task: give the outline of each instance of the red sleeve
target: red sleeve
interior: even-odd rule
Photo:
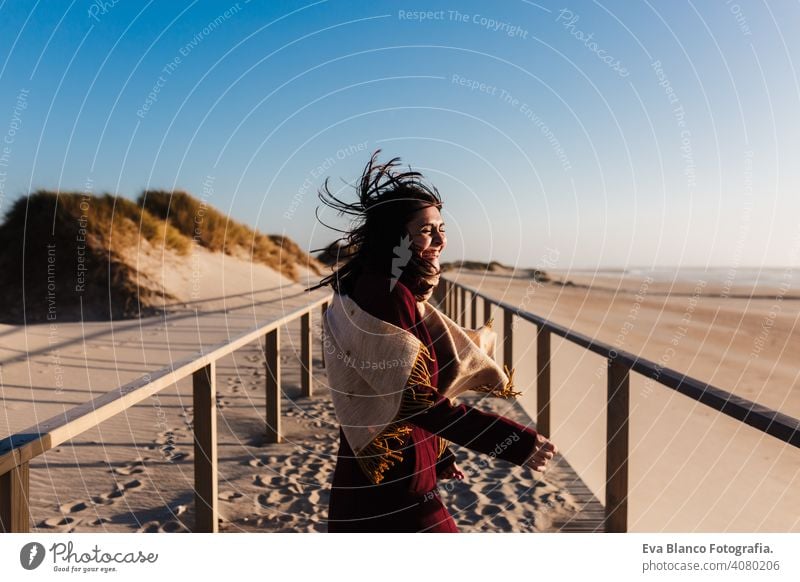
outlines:
[[[450,400],[433,389],[417,385],[416,390],[425,389],[434,392],[434,405],[409,417],[408,421],[446,439],[476,451],[520,465],[526,461],[533,451],[536,444],[537,432],[505,417],[482,411],[465,404],[453,405]],[[386,287],[379,282],[373,281],[361,286],[357,286],[355,299],[361,307],[373,315],[410,332],[424,342],[420,328],[424,326],[417,313],[416,301],[410,290],[399,281],[389,290],[389,279],[385,278]]]

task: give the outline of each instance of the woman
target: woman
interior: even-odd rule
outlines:
[[[376,150],[360,179],[357,203],[345,203],[329,191],[327,179],[318,196],[326,205],[357,218],[354,228],[342,239],[345,264],[311,289],[331,284],[336,293],[324,317],[325,359],[337,418],[340,423],[340,444],[329,503],[328,532],[459,532],[437,492],[438,478],[465,478],[446,442],[450,442],[542,472],[558,450],[546,437],[511,420],[453,401],[462,391],[473,390],[506,397],[514,395],[511,381],[480,346],[497,335],[485,328],[465,331],[427,302],[440,278],[439,258],[447,244],[438,190],[423,183],[419,172],[395,172],[399,158],[378,165]]]

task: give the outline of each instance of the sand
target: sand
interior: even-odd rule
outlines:
[[[275,318],[309,301],[302,288],[266,267],[197,249],[189,261],[146,248],[138,259],[143,272],[179,299],[164,317],[127,321],[0,327],[0,432],[7,434],[21,430],[121,384]],[[797,374],[797,292],[788,292],[775,310],[774,289],[761,293],[762,299],[719,298],[709,288],[693,300],[693,282],[670,288],[651,284],[631,319],[641,282],[620,281],[576,281],[577,285],[533,285],[525,278],[450,273],[456,278],[537,314],[796,417],[800,414]],[[666,532],[800,531],[800,452],[786,444],[632,375],[629,531]],[[314,397],[302,398],[299,390],[298,322],[281,330],[284,444],[264,444],[264,369],[262,347],[255,343],[218,362],[219,496],[222,532],[323,532],[339,434],[316,341],[313,353]],[[191,380],[187,379],[31,462],[31,510],[33,531],[185,532],[194,522]],[[600,501],[604,498],[605,376],[603,359],[553,338],[553,435],[562,453],[544,476],[497,460],[481,471],[481,457],[462,447],[453,447],[467,481],[441,481],[440,492],[462,531],[553,532],[579,518],[582,506],[570,484],[573,466]],[[515,329],[516,381],[525,393],[516,406],[502,400],[473,397],[471,403],[530,424],[535,412],[535,337],[523,322]],[[678,327],[686,324],[673,356],[664,358]],[[769,333],[756,345],[767,316]],[[318,313],[313,316],[315,334],[319,329]],[[634,326],[621,334],[627,320]]]
[[[310,299],[299,286],[266,267],[196,248],[189,260],[143,246],[134,259],[148,282],[159,281],[165,291],[180,299],[167,306],[166,316],[124,321],[0,327],[0,387],[0,434],[13,434],[131,380],[253,328],[305,304]],[[338,447],[338,431],[317,340],[313,347],[314,396],[300,397],[299,325],[298,321],[281,329],[283,444],[265,444],[265,375],[263,346],[255,342],[217,363],[220,532],[325,532],[329,491]],[[31,461],[30,503],[32,532],[181,532],[192,528],[194,521],[193,462],[191,378],[187,379]],[[462,531],[552,531],[555,524],[569,523],[580,507],[566,486],[571,474],[564,458],[544,475],[497,460],[484,470],[476,453],[454,446],[460,466],[468,476],[466,482],[442,481],[440,491]],[[501,412],[528,425],[532,421],[521,407],[500,399],[474,397],[474,405]],[[320,316],[313,314],[313,327],[318,337]],[[311,298],[326,296],[326,291],[317,291]]]
[[[800,330],[800,293],[797,288],[735,286],[729,289],[700,277],[694,281],[645,283],[643,278],[572,276],[548,271],[556,281],[571,281],[575,285],[537,284],[525,278],[448,272],[448,276],[544,318],[789,415],[800,418]],[[800,450],[716,412],[635,373],[631,377],[631,408],[629,482],[629,532],[800,532]],[[554,336],[551,346],[552,440],[596,496],[605,499],[605,416],[606,380],[604,359]],[[514,350],[518,384],[525,390],[521,402],[532,417],[536,413],[536,343],[534,326],[519,320],[515,329]],[[497,329],[502,332],[502,317],[496,312]],[[477,314],[482,317],[482,301]]]

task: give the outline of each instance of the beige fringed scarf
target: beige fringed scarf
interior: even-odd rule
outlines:
[[[429,367],[431,355],[427,347],[411,333],[375,317],[363,310],[348,295],[336,294],[323,318],[324,340],[324,357],[336,415],[361,467],[373,483],[380,483],[386,470],[403,458],[399,449],[412,428],[408,418],[434,404],[435,394],[415,388],[420,385],[432,388]],[[416,303],[433,341],[439,367],[438,378],[438,392],[453,400],[461,393],[471,390],[507,398],[519,395],[513,389],[513,370],[503,371],[494,360],[497,336],[488,324],[476,330],[463,328],[426,301]]]

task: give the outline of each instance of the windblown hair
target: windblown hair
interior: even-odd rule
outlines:
[[[372,155],[356,187],[358,201],[351,203],[344,202],[330,191],[327,177],[318,195],[322,202],[342,215],[346,214],[354,217],[351,230],[346,231],[327,225],[317,217],[324,226],[345,234],[333,243],[344,243],[337,246],[337,264],[346,261],[342,266],[306,291],[329,285],[338,293],[351,294],[355,282],[360,274],[367,270],[391,276],[399,275],[393,268],[395,253],[400,252],[402,261],[403,243],[410,245],[405,226],[414,213],[428,206],[434,206],[441,211],[442,201],[436,188],[425,184],[422,174],[416,171],[396,172],[395,167],[399,165],[400,158],[396,157],[384,164],[377,163],[379,148]],[[423,295],[435,285],[431,280],[437,280],[440,272],[431,262],[423,258],[412,247],[407,263],[403,264],[401,278],[416,295]],[[313,249],[313,253],[325,249]]]

